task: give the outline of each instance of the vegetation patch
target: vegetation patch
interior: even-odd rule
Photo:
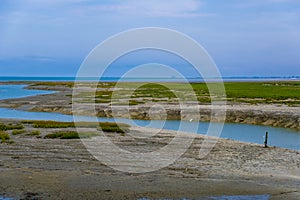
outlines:
[[[121,123],[107,122],[77,122],[76,124],[73,122],[68,122],[48,121],[39,121],[25,120],[27,121],[22,121],[22,123],[27,124],[32,124],[34,128],[76,128],[74,127],[83,128],[97,128],[105,132],[113,132],[122,133],[127,131],[130,127],[128,124]]]
[[[251,103],[269,103],[292,104],[298,104],[300,99],[300,82],[225,82],[224,84],[226,92],[227,100],[229,101]],[[207,96],[209,93],[204,83],[193,83],[192,86],[198,95]],[[214,94],[211,95],[214,96]]]
[[[44,137],[46,139],[57,139],[55,138],[62,139],[76,139],[85,138],[89,138],[97,136],[99,136],[99,134],[95,132],[82,132],[78,133],[75,131],[59,131],[61,132],[57,132],[49,134]]]
[[[13,135],[17,135],[22,134],[26,132],[25,130],[13,130],[12,133]]]
[[[105,99],[97,99],[96,98],[95,103],[111,103],[111,100]],[[87,102],[89,103],[93,103],[93,101],[89,101],[91,102]]]
[[[232,98],[251,98],[249,99],[259,98],[264,99],[268,101],[274,101],[291,99],[300,100],[300,83],[298,82],[248,82],[244,82],[242,83],[225,83],[226,93],[227,93],[227,97]]]
[[[280,82],[225,82],[224,85],[226,93],[226,100],[229,101],[251,103],[277,103],[291,105],[299,105],[300,97],[300,82],[293,81],[293,82],[284,81]],[[189,100],[189,96],[187,86],[190,85],[193,89],[197,97],[199,102],[211,102],[211,97],[214,100],[222,99],[220,91],[222,91],[219,84],[215,83],[209,83],[208,85],[205,83],[193,83],[189,84],[181,83],[168,83],[164,84],[169,88],[172,88],[172,92],[164,86],[160,86],[153,84],[147,84],[135,91],[134,97],[148,97],[159,98],[168,97],[172,99],[175,97],[171,93],[176,91],[180,98],[185,100]],[[208,86],[214,88],[213,94],[209,92]],[[123,87],[130,86],[130,84],[125,84],[121,86]]]
[[[32,86],[63,86],[72,88],[74,86],[74,82],[61,82],[57,81],[59,82],[37,82],[31,85]]]
[[[116,84],[118,82],[99,82],[97,87],[100,88],[113,88]]]
[[[14,130],[17,129],[24,129],[24,126],[21,124],[6,124],[0,123],[0,131]]]
[[[109,132],[124,133],[128,131],[130,127],[128,124],[121,124],[106,122],[100,124],[100,127],[98,127],[98,130],[102,130],[104,132]]]
[[[33,130],[35,131],[32,131],[26,135],[30,136],[38,136],[42,133],[38,130]]]
[[[111,99],[112,95],[113,92],[108,90],[104,91],[96,91],[95,96],[96,98],[107,99]]]
[[[50,121],[41,121],[29,120],[25,120],[27,121],[22,121],[23,124],[32,124],[34,128],[64,128],[75,127],[75,124],[72,122],[66,122]]]
[[[2,131],[0,131],[0,137],[1,143],[10,143],[10,135],[9,134]]]
[[[149,83],[140,87],[136,90],[135,90],[133,95],[134,95],[135,98],[145,97],[156,98],[164,98],[175,99],[176,97],[176,95],[168,88],[166,86],[155,83]]]
[[[132,99],[128,101],[120,101],[111,103],[110,105],[127,105],[132,106],[141,104],[145,104],[145,101],[141,101],[133,100]],[[97,104],[97,101],[96,102]]]
[[[233,102],[241,102],[254,104],[259,103],[274,103],[285,104],[291,106],[299,105],[300,99],[300,82],[298,81],[291,82],[285,81],[280,82],[225,82],[224,85],[226,93],[226,97],[221,93],[223,90],[220,84],[216,83],[189,83],[191,84],[183,83],[165,83],[161,84],[157,83],[145,83],[141,87],[141,83],[127,82],[117,85],[118,88],[114,88],[117,83],[99,83],[97,87],[102,89],[95,92],[97,93],[85,92],[78,95],[85,99],[84,100],[89,102],[104,103],[115,102],[122,99],[131,100],[130,105],[136,105],[144,103],[148,101],[159,101],[178,102],[178,98],[183,101],[195,100],[195,96],[199,102],[209,103],[213,100],[225,100]],[[213,88],[214,91],[209,91],[209,88]],[[192,89],[192,93],[191,95],[190,89]],[[138,100],[143,98],[143,101]]]

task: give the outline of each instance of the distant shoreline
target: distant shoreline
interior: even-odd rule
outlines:
[[[46,77],[40,76],[42,77],[27,76],[29,77],[15,76],[0,76],[0,82],[4,82],[27,81],[42,81],[42,82],[46,81],[53,82],[62,82],[85,81],[90,82],[97,81],[114,82],[118,81],[127,82],[125,81],[132,82],[149,82],[153,81],[160,82],[189,82],[193,83],[200,82],[205,82],[203,78],[197,77],[186,77],[186,79],[181,78],[167,77],[128,77],[124,78],[120,77],[101,77],[100,81],[98,77],[84,77],[80,78],[74,77]],[[300,76],[231,76],[229,77],[217,77],[207,78],[206,81],[212,82],[217,81],[217,82],[221,81],[228,82],[250,82],[273,81],[300,81]],[[119,79],[122,78],[122,80]]]

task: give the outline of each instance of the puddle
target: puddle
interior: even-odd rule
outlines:
[[[240,195],[238,196],[225,196],[209,197],[203,198],[200,200],[207,200],[205,199],[210,200],[269,200],[270,196],[271,195]]]
[[[268,200],[270,199],[270,195],[240,195],[236,196],[217,196],[196,198],[196,199],[201,200]],[[154,200],[175,200],[176,199],[169,198],[159,198],[157,199]],[[152,200],[154,199],[148,198],[140,198],[137,200]],[[179,199],[177,197],[176,200],[190,200],[192,199],[186,198],[181,198]]]
[[[11,198],[5,197],[1,197],[0,195],[0,200],[14,200]]]

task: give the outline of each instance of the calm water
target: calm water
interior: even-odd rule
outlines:
[[[25,85],[0,85],[0,100],[4,99],[17,98],[21,98],[31,96],[46,94],[50,94],[55,92],[55,91],[37,90],[26,90],[23,88],[27,86]]]
[[[264,140],[265,131],[269,131],[269,145],[292,149],[300,150],[300,131],[291,129],[271,127],[272,126],[262,126],[230,123],[226,123],[220,137],[232,139],[247,142],[262,144]],[[206,134],[209,124],[208,122],[194,122],[175,120],[170,120],[166,121],[156,120],[152,120],[150,124],[148,120],[117,119],[117,121],[127,123],[131,125],[158,128],[162,128],[170,130],[178,130],[180,123],[181,125],[181,131],[192,132],[193,128],[199,124],[197,133],[202,134]],[[56,113],[36,112],[30,112],[10,109],[4,108],[0,108],[0,118],[18,119],[37,120],[44,120],[67,121],[73,121],[73,116]],[[27,90],[23,89],[25,85],[0,85],[0,99],[9,98],[18,98],[32,95],[53,93],[53,91]],[[95,121],[94,117],[81,116],[79,121]],[[99,121],[107,121],[111,122],[115,119],[107,118],[98,118]]]
[[[240,195],[236,196],[221,196],[211,197],[199,198],[199,200],[268,200],[270,197],[270,195]],[[137,200],[149,200],[151,199],[145,198],[140,198]],[[160,200],[171,200],[173,199],[167,198],[163,198]],[[180,199],[183,200],[189,200],[191,199],[185,198]]]
[[[300,80],[300,76],[267,76],[269,77],[261,76],[251,76],[249,77],[245,76],[241,76],[239,77],[222,77],[223,81],[272,81],[293,80]],[[13,81],[75,81],[77,77],[1,77],[0,75],[0,81],[4,82]],[[139,81],[143,81],[172,82],[182,82],[183,80],[179,78],[175,78],[169,77],[171,78],[142,78],[144,79],[138,78],[123,78],[123,81],[129,81],[127,82],[133,81],[137,82]],[[113,82],[117,81],[121,78],[119,77],[101,77],[100,81],[104,81]],[[204,82],[202,77],[187,77],[185,78],[191,82]],[[100,79],[97,77],[87,77],[83,78],[80,78],[81,81],[97,81]],[[220,78],[212,78],[212,80],[217,80]]]
[[[270,199],[270,195],[240,195],[236,196],[226,196],[210,197],[205,198],[202,200],[206,199],[207,200],[268,200]]]
[[[0,195],[0,200],[14,200],[12,198],[2,197]]]

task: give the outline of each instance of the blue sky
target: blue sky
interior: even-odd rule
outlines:
[[[202,45],[210,54],[219,68],[223,76],[281,76],[300,75],[300,0],[294,0],[193,0],[68,0],[1,0],[0,5],[0,76],[74,76],[83,60],[92,49],[103,40],[119,32],[134,28],[154,26],[174,29],[190,36]],[[145,60],[139,55],[139,62],[150,62],[149,57],[156,57],[157,62],[161,61],[170,65],[185,65],[181,61],[170,56],[162,56],[157,52],[148,54],[144,53]],[[128,69],[136,64],[135,56],[130,56],[117,64],[126,66]],[[110,75],[118,75],[117,70],[111,70]]]

